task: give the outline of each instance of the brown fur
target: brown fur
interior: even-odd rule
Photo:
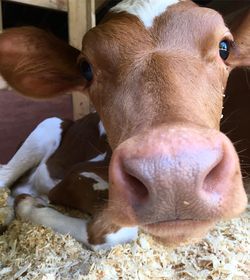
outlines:
[[[21,34],[19,28],[15,28],[8,30],[2,34],[0,59],[1,61],[1,74],[18,92],[25,92],[26,95],[37,98],[47,98],[57,94],[71,90],[78,87],[84,87],[84,82],[80,74],[76,63],[79,52],[75,49],[64,43],[50,34],[42,30],[37,29],[35,30],[31,27],[21,27]],[[62,61],[61,56],[65,58]],[[60,48],[60,55],[58,51]],[[16,48],[18,45],[18,51]],[[27,52],[29,55],[27,58]]]

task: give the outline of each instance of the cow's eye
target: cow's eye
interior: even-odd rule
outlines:
[[[226,60],[228,58],[230,51],[230,42],[228,40],[224,40],[220,42],[219,47],[219,51],[220,57],[224,60]]]
[[[90,82],[91,80],[92,82],[93,77],[93,73],[91,65],[86,61],[81,61],[79,65],[81,73],[86,80]]]

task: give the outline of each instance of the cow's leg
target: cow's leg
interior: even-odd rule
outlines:
[[[101,221],[99,216],[97,223],[92,223],[84,219],[75,218],[67,216],[51,208],[46,206],[36,199],[30,196],[21,195],[16,200],[16,213],[22,220],[30,221],[35,224],[38,224],[50,227],[57,232],[64,234],[69,234],[79,241],[83,243],[88,247],[94,250],[104,249],[109,248],[117,244],[125,243],[135,239],[137,236],[137,227],[125,228],[119,228],[116,226],[109,226],[108,219]],[[105,218],[105,214],[100,216]]]
[[[63,120],[56,118],[49,118],[40,123],[32,133],[28,137],[20,148],[13,157],[7,164],[0,167],[0,187],[8,187],[24,174],[24,173],[38,165],[41,161],[46,161],[50,155],[52,155],[58,147],[61,141],[62,129],[62,124]]]

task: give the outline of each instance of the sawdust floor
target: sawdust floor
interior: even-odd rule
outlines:
[[[228,222],[221,222],[200,243],[173,249],[164,247],[156,243],[147,235],[141,233],[137,241],[123,246],[117,246],[110,251],[92,252],[86,249],[79,243],[69,236],[56,234],[50,229],[15,220],[4,234],[0,236],[0,279],[4,280],[17,279],[40,279],[44,280],[63,279],[154,279],[234,279],[246,280],[250,278],[250,206],[241,217]]]

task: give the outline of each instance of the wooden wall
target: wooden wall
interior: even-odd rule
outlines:
[[[55,116],[59,117],[72,119],[73,115],[71,96],[66,96],[48,101],[36,101],[25,98],[12,91],[4,90],[0,90],[0,164],[6,163],[15,152],[17,148],[20,144],[37,125],[40,122],[46,118]]]

